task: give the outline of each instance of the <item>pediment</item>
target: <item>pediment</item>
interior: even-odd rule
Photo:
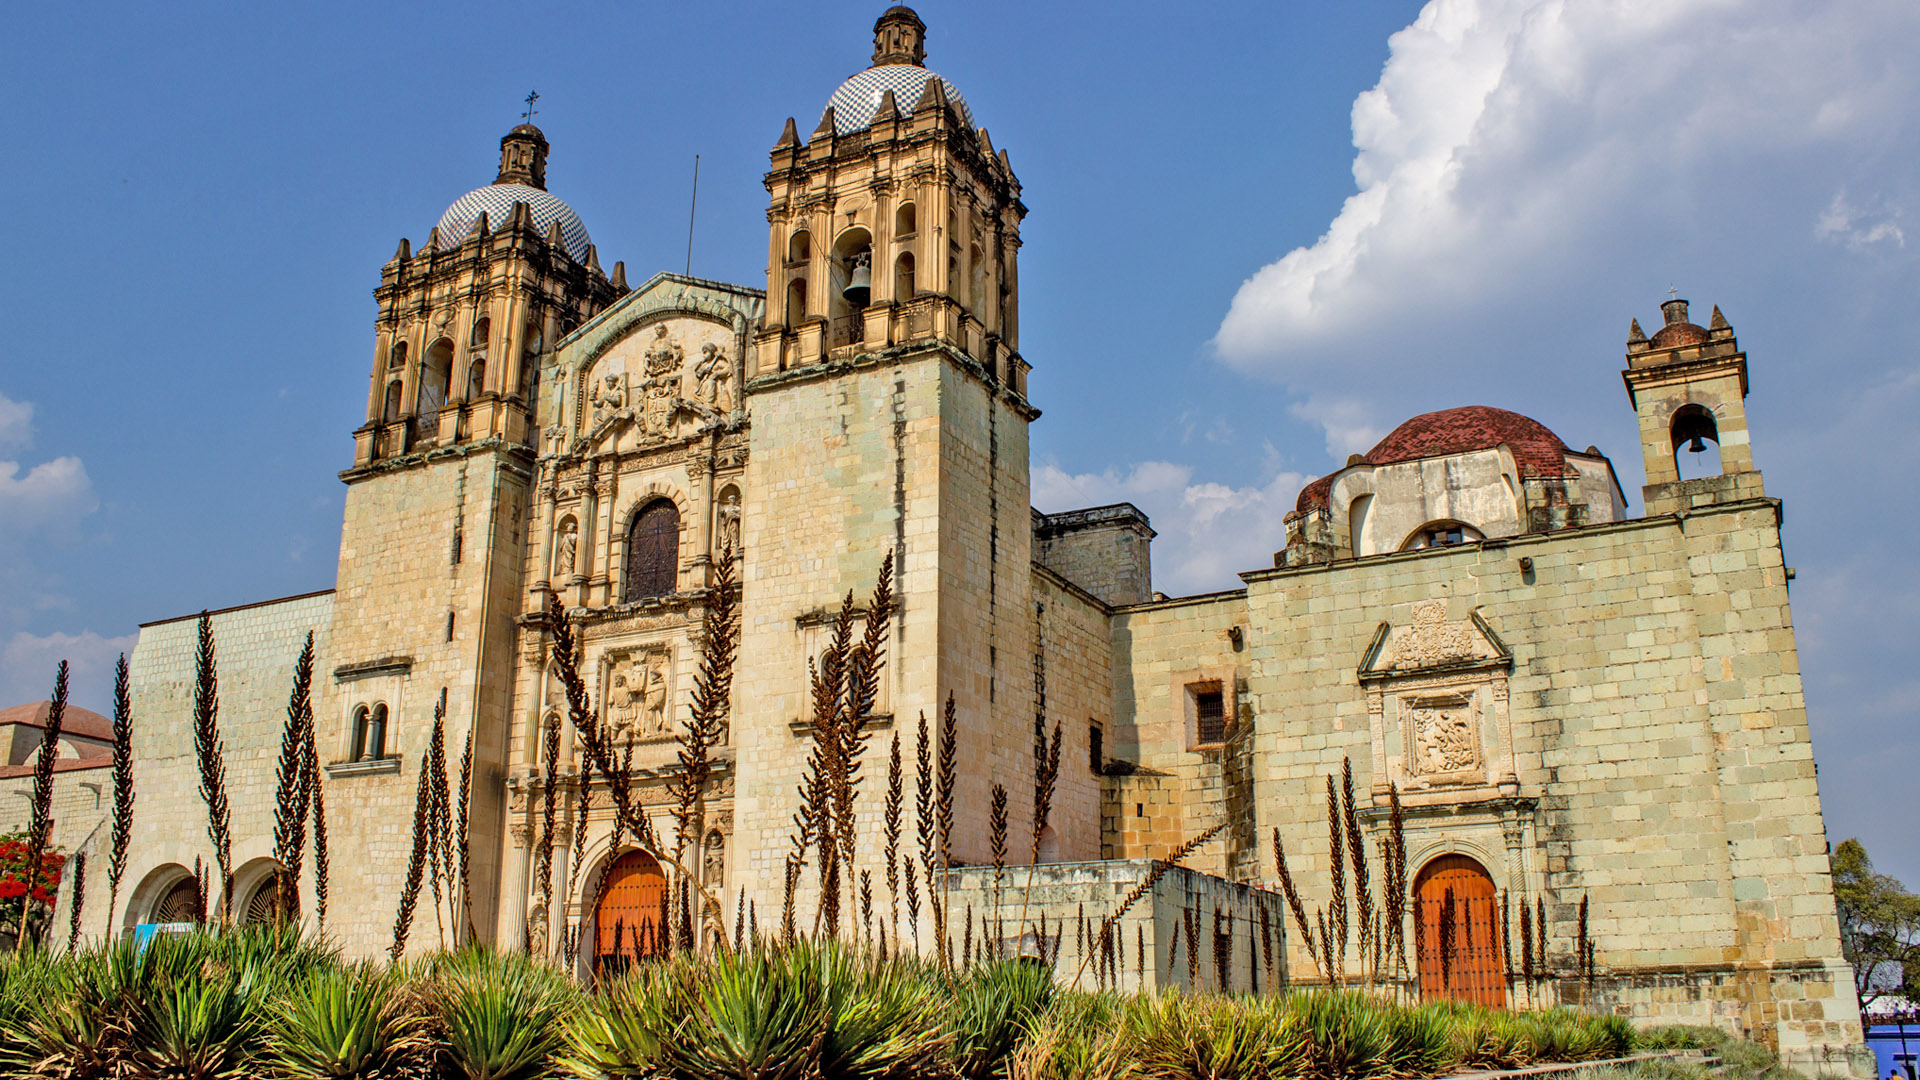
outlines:
[[[1448,619],[1446,600],[1434,600],[1412,605],[1411,618],[1400,623],[1381,622],[1359,664],[1358,675],[1364,681],[1455,671],[1512,667],[1512,654],[1476,608],[1463,619]]]
[[[610,343],[584,367],[575,386],[574,414],[577,436],[589,452],[669,441],[726,419],[737,406],[740,356],[733,327],[698,314],[666,314],[628,328],[628,332]]]

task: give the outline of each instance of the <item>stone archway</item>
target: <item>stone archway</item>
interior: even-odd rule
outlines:
[[[1497,891],[1489,874],[1479,862],[1462,854],[1445,854],[1427,863],[1417,875],[1414,890],[1418,969],[1423,999],[1451,998],[1499,1008],[1506,1004],[1506,974],[1499,944],[1500,923]]]
[[[666,879],[657,861],[645,852],[633,851],[619,857],[606,871],[604,884],[595,908],[593,969],[596,975],[618,973],[639,958],[665,953]]]

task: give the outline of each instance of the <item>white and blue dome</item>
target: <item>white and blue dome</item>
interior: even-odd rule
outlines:
[[[456,247],[463,241],[483,212],[487,215],[490,229],[499,229],[510,219],[515,203],[527,202],[534,224],[544,236],[555,222],[559,222],[563,248],[577,262],[587,262],[590,239],[583,221],[567,203],[544,190],[521,183],[496,183],[471,191],[454,202],[444,213],[437,224],[439,246],[448,249]]]
[[[892,90],[898,108],[904,114],[911,113],[930,79],[939,79],[950,103],[961,121],[971,129],[974,123],[969,107],[952,82],[922,66],[896,63],[878,65],[859,72],[844,82],[833,94],[827,106],[834,111],[836,134],[843,135],[867,128],[878,110],[884,91]]]

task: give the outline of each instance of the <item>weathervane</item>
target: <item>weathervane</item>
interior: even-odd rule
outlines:
[[[530,124],[532,116],[538,113],[535,104],[541,96],[535,91],[531,91],[524,100],[527,107],[523,114],[523,121]]]

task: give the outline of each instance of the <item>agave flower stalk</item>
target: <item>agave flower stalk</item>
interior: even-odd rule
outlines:
[[[126,655],[121,653],[117,662],[114,695],[112,764],[111,769],[113,791],[108,872],[110,893],[109,920],[117,906],[117,893],[126,868],[132,833],[135,798],[132,745],[132,712],[129,671]]]
[[[887,781],[887,792],[883,810],[884,866],[889,902],[889,916],[887,924],[897,935],[899,923],[899,845],[902,823],[903,789],[902,761],[899,735],[897,730],[891,736]]]
[[[1286,861],[1280,829],[1276,826],[1273,831],[1273,849],[1277,873],[1285,899],[1298,927],[1302,941],[1322,978],[1331,984],[1331,976],[1324,970],[1319,952],[1315,946],[1315,936],[1303,903],[1295,886]]]
[[[1101,934],[1108,933],[1130,909],[1149,893],[1170,870],[1180,865],[1201,846],[1224,829],[1225,823],[1215,825],[1186,841],[1163,860],[1156,860],[1147,874],[1123,896],[1121,902],[1106,916],[1101,925]],[[1141,933],[1137,951],[1144,952],[1143,929]],[[1077,971],[1070,984],[1077,984],[1081,972]],[[1169,959],[1170,970],[1174,962]]]
[[[71,885],[67,952],[70,957],[75,951],[81,932],[85,894],[87,854],[83,851],[75,853],[71,861],[73,875]]]
[[[428,767],[431,751],[423,748],[412,828],[412,846],[405,880],[394,927],[393,941],[389,951],[391,959],[397,962],[404,954],[431,842],[432,810],[431,775]]]
[[[1343,823],[1333,778],[1330,774],[1326,779],[1326,788],[1330,842],[1329,877],[1331,892],[1329,911],[1329,928],[1332,936],[1326,940],[1325,948],[1328,954],[1328,972],[1332,985],[1339,987],[1345,984],[1346,951],[1348,940],[1348,909],[1343,851]]]
[[[1359,933],[1359,950],[1363,969],[1362,976],[1365,985],[1372,987],[1376,973],[1368,962],[1371,949],[1371,935],[1374,925],[1368,866],[1364,842],[1355,803],[1351,759],[1342,757],[1342,816],[1353,875],[1353,892],[1356,904]]]
[[[311,826],[314,845],[314,882],[316,913],[319,926],[324,929],[327,912],[329,877],[329,857],[323,784],[319,767],[313,727],[310,723],[305,729],[304,762],[304,776],[310,787]]]
[[[232,897],[230,808],[226,791],[223,746],[218,727],[218,696],[215,639],[209,612],[203,610],[199,618],[195,698],[193,719],[195,748],[200,777],[200,791],[208,809],[208,830],[219,872],[222,918],[230,922]]]
[[[297,914],[297,885],[302,866],[312,787],[305,775],[306,726],[312,723],[311,694],[314,654],[313,633],[309,631],[295,665],[276,772],[274,842],[274,856],[279,868],[275,874],[275,921],[284,921]]]
[[[68,663],[62,659],[57,666],[55,684],[34,766],[25,868],[28,891],[22,895],[17,940],[23,944],[28,942],[29,915],[34,903],[33,888],[41,869],[53,826],[52,809],[54,769],[68,697]]]
[[[679,775],[668,784],[676,827],[675,854],[680,857],[689,841],[705,842],[708,793],[713,772],[712,751],[724,738],[730,713],[731,690],[738,642],[737,590],[734,578],[735,564],[730,543],[724,546],[715,567],[703,617],[700,661],[694,683],[690,712],[676,734]],[[713,923],[721,913],[716,905],[703,913],[703,921]]]

